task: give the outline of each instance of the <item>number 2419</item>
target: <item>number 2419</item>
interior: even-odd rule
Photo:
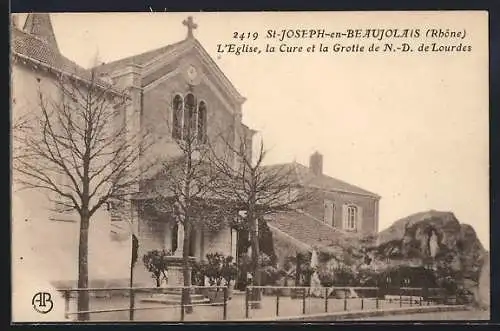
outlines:
[[[240,32],[234,32],[233,35],[233,39],[241,39],[239,40],[249,39],[256,40],[258,37],[258,32],[252,32],[254,33],[246,32],[238,33]]]

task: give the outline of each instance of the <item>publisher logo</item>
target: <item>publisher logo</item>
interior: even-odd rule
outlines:
[[[38,292],[33,296],[32,300],[32,304],[35,311],[42,314],[46,314],[52,310],[53,308],[53,302],[51,298],[51,294],[47,292]]]

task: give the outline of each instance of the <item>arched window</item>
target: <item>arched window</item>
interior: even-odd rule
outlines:
[[[207,110],[206,103],[202,101],[201,101],[198,108],[198,141],[201,143],[206,143],[207,141],[207,127],[206,129],[207,121]]]
[[[186,140],[193,138],[196,131],[196,102],[195,98],[193,94],[189,93],[185,99],[184,119],[183,128],[183,139]]]
[[[198,106],[196,98],[191,92],[185,96],[184,100],[179,94],[174,97],[172,106],[173,110],[173,118],[172,137],[175,139],[183,139],[185,140],[192,139],[194,143],[195,140],[201,143],[207,143],[207,104],[203,101],[201,101]]]
[[[180,95],[176,95],[173,100],[173,118],[172,137],[175,139],[181,139],[182,137],[182,132],[183,110],[183,100],[181,96]]]

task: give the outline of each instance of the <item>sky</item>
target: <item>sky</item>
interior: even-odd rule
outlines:
[[[324,173],[381,195],[379,230],[386,228],[398,219],[414,213],[431,209],[453,212],[459,221],[473,226],[485,248],[489,249],[488,56],[487,16],[482,12],[428,13],[361,13],[338,12],[334,13],[178,13],[147,12],[119,14],[51,14],[54,30],[62,53],[86,68],[93,64],[97,55],[100,61],[107,62],[167,45],[185,39],[187,28],[180,23],[190,14],[199,27],[193,33],[246,100],[243,106],[243,122],[258,131],[269,151],[266,163],[298,162],[307,165],[310,155],[316,150],[324,155]],[[467,37],[461,40],[442,40],[438,42],[473,45],[470,53],[373,54],[361,53],[274,53],[233,55],[217,53],[217,44],[237,43],[263,46],[268,42],[263,38],[267,29],[283,29],[322,28],[340,31],[350,28],[420,28],[424,30],[429,27],[465,30]],[[259,39],[241,41],[232,38],[234,32],[259,32]],[[306,47],[320,41],[309,39],[286,40],[289,45]],[[324,42],[330,45],[336,42],[351,46],[355,41],[342,39]]]

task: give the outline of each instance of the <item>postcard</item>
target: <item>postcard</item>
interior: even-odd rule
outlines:
[[[12,322],[236,322],[268,321],[483,320],[490,320],[488,18],[487,11],[299,12],[156,12],[152,10],[140,13],[19,13],[11,15],[12,217]]]

